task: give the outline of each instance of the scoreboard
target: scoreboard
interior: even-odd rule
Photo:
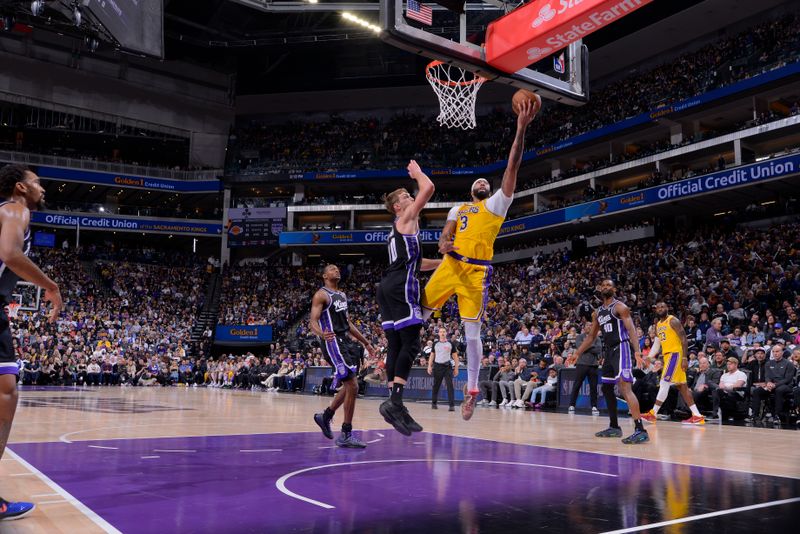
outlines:
[[[228,220],[226,226],[229,247],[240,247],[266,245],[278,245],[279,237],[286,225],[286,208],[271,208],[232,208],[228,210]]]

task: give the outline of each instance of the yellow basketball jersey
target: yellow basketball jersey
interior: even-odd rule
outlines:
[[[493,245],[502,225],[504,218],[489,211],[486,207],[486,200],[476,203],[466,203],[459,207],[456,223],[454,247],[458,247],[456,253],[469,258],[483,260],[493,260]]]
[[[670,322],[674,316],[668,315],[664,320],[657,323],[657,334],[660,340],[662,354],[678,353],[682,353],[683,349],[680,338],[677,333],[670,324]]]

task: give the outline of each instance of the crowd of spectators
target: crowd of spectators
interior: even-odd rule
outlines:
[[[505,109],[495,109],[479,118],[480,127],[467,132],[453,132],[440,129],[430,117],[409,113],[394,116],[384,123],[376,118],[348,120],[335,115],[325,122],[295,122],[265,125],[255,121],[237,128],[230,140],[231,172],[246,173],[313,171],[355,169],[398,168],[409,159],[417,159],[430,165],[445,166],[481,165],[505,159],[513,131],[513,116]],[[591,102],[580,108],[558,105],[546,106],[529,131],[529,136],[539,145],[546,145],[608,125],[668,103],[682,100],[796,61],[800,52],[800,17],[790,14],[755,26],[734,36],[727,36],[648,71],[638,72],[593,91]]]
[[[244,265],[235,265],[225,271],[223,280],[221,304],[219,314],[219,323],[223,325],[270,325],[275,336],[281,336],[297,317],[309,307],[310,295],[316,287],[320,285],[320,281],[315,279],[313,271],[305,267],[277,266],[263,262],[255,262]]]
[[[100,253],[87,250],[34,248],[31,258],[60,285],[65,307],[56,323],[48,323],[43,310],[16,310],[13,332],[13,344],[21,365],[23,383],[44,384],[86,383],[107,385],[121,382],[129,377],[158,377],[157,369],[169,369],[175,362],[203,356],[209,348],[207,339],[192,341],[191,331],[205,298],[207,267],[200,262],[189,263],[186,258],[176,259],[177,267],[130,261],[148,256],[156,262],[158,255],[145,249],[123,253],[116,257],[108,250]]]
[[[768,352],[779,345],[800,374],[800,326],[796,313],[800,305],[800,224],[792,223],[766,229],[711,227],[669,236],[660,239],[600,248],[584,258],[574,259],[567,250],[534,257],[528,261],[497,265],[490,291],[486,328],[482,333],[485,353],[484,366],[492,369],[493,376],[507,364],[506,372],[514,372],[526,360],[525,384],[518,383],[519,371],[505,389],[509,401],[520,408],[537,387],[548,386],[549,369],[575,364],[572,360],[581,332],[599,303],[595,287],[603,277],[611,277],[617,283],[619,298],[629,305],[642,340],[641,347],[646,355],[653,343],[654,304],[663,299],[682,322],[689,336],[690,366],[695,369],[704,358],[723,360],[734,356],[743,367],[754,360],[762,348]],[[354,268],[342,284],[351,300],[350,314],[373,344],[385,350],[385,340],[380,333],[374,291],[382,267],[365,263]],[[463,342],[456,301],[449,301],[438,318],[425,326],[421,351],[414,363],[426,367],[439,328],[445,328],[455,347],[463,353]],[[301,350],[313,350],[314,339],[301,320],[294,333]],[[379,372],[382,363],[378,360],[367,363],[368,373]],[[655,377],[659,370],[655,362],[642,372]]]
[[[682,322],[689,338],[689,369],[698,371],[706,365],[718,370],[732,357],[743,368],[780,349],[792,366],[789,388],[796,387],[800,369],[800,222],[762,228],[718,225],[681,231],[654,239],[597,248],[583,258],[574,258],[565,250],[497,266],[489,291],[486,326],[483,330],[484,364],[494,378],[512,372],[515,378],[497,389],[507,403],[520,408],[536,391],[539,405],[553,385],[550,370],[572,365],[579,336],[598,304],[596,285],[607,276],[618,286],[618,297],[630,307],[646,356],[652,345],[655,302],[663,299]],[[190,345],[189,331],[203,299],[204,266],[171,267],[98,259],[90,273],[72,250],[37,251],[35,259],[65,287],[66,310],[54,327],[45,323],[43,315],[22,313],[15,321],[14,342],[24,369],[25,382],[148,385],[178,383],[241,388],[300,389],[305,367],[325,365],[317,339],[309,332],[306,319],[312,293],[321,283],[321,270],[315,266],[293,267],[253,261],[230,269],[224,280],[220,322],[224,324],[271,324],[277,341],[268,348],[242,355],[226,354],[210,360]],[[355,325],[385,355],[386,344],[374,295],[384,264],[364,259],[354,264],[342,265],[342,287],[349,297],[349,313]],[[445,329],[455,349],[464,354],[457,302],[451,301],[424,327],[422,347],[413,364],[426,367],[440,327]],[[364,362],[363,377],[381,378],[381,358]],[[655,362],[642,371],[642,389],[659,370]]]

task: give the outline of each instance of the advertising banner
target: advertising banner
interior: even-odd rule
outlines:
[[[343,230],[342,231],[284,232],[280,234],[280,245],[284,246],[293,245],[329,245],[352,244],[383,244],[387,242],[389,231]],[[424,243],[437,243],[441,234],[441,230],[420,230],[420,240]]]
[[[504,221],[498,237],[507,236],[560,224],[586,217],[591,217],[708,193],[790,175],[800,172],[800,153],[709,174],[636,191],[516,219]],[[283,232],[280,237],[280,245],[293,245],[376,244],[384,244],[389,233],[385,231],[351,231]],[[441,231],[422,231],[421,238],[424,243],[436,243],[441,235]]]
[[[424,400],[431,401],[432,395],[433,375],[428,375],[426,367],[413,367],[410,372],[408,380],[403,393],[404,399],[415,400]],[[322,379],[333,374],[333,369],[329,367],[311,367],[306,370],[304,392],[312,392],[314,387],[322,384]],[[463,388],[467,380],[467,369],[461,366],[457,377],[454,377],[454,396],[457,403],[463,401]],[[371,385],[367,386],[366,396],[388,397],[389,391],[385,384],[381,385]],[[443,383],[439,393],[439,402],[447,404],[447,392],[446,387]],[[489,374],[488,369],[481,369],[479,380],[487,380]]]
[[[39,166],[35,169],[40,178],[47,180],[59,180],[71,182],[77,182],[115,187],[140,189],[156,191],[165,191],[179,193],[219,193],[222,189],[222,182],[218,180],[200,180],[194,181],[132,176],[77,169],[70,169],[55,167]]]
[[[216,325],[215,342],[230,342],[253,343],[268,343],[272,341],[272,327],[268,325],[238,325],[230,326]]]
[[[82,229],[168,234],[219,237],[221,237],[222,227],[221,223],[203,223],[184,220],[155,219],[132,217],[53,213],[55,212],[31,212],[31,224],[67,228],[75,228],[79,226]]]
[[[537,0],[522,6],[489,24],[486,35],[486,61],[494,67],[509,73],[514,73],[609,25],[652,1],[653,0]]]

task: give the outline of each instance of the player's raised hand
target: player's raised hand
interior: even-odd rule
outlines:
[[[63,301],[58,287],[45,290],[45,294],[44,299],[51,303],[52,307],[49,316],[48,321],[51,323],[55,322],[58,318],[63,308]]]
[[[535,100],[524,100],[519,106],[519,111],[517,123],[518,128],[522,129],[526,129],[541,108],[541,98],[537,94]]]
[[[407,168],[409,175],[412,179],[416,180],[420,177],[425,175],[424,174],[419,165],[415,160],[410,160],[409,164],[408,164]]]

